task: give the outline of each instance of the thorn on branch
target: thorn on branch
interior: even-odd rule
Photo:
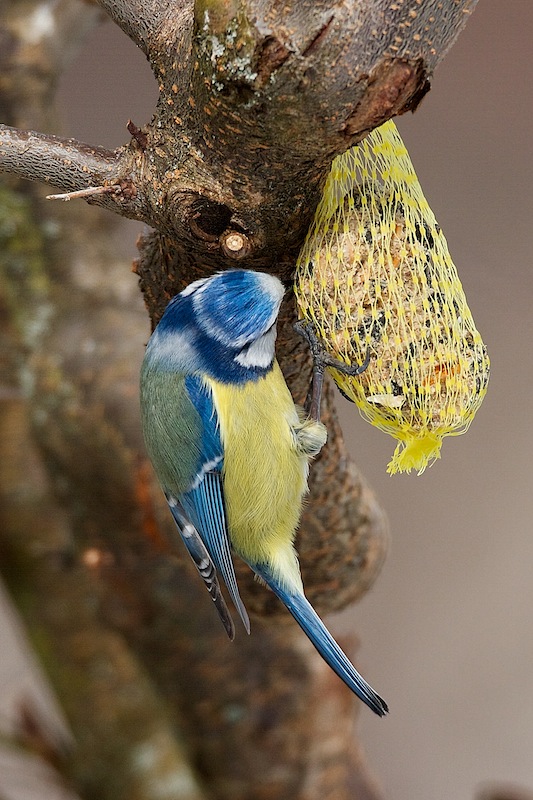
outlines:
[[[147,149],[148,141],[147,135],[138,127],[133,122],[130,118],[127,124],[127,129],[130,134],[135,140],[143,152]]]
[[[96,196],[107,194],[112,194],[122,197],[127,200],[131,200],[137,193],[137,188],[131,180],[124,180],[119,183],[101,186],[90,187],[70,192],[50,195],[46,195],[46,199],[68,201],[79,198],[90,198]]]
[[[105,194],[118,193],[122,191],[120,186],[116,185],[109,185],[111,186],[88,187],[87,188],[70,192],[50,195],[46,195],[46,199],[55,200],[69,201],[72,199],[88,197]]]

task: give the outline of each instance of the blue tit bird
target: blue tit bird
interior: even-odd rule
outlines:
[[[194,282],[171,300],[148,343],[141,373],[141,414],[146,446],[181,537],[207,587],[230,639],[234,638],[234,626],[218,581],[220,575],[247,632],[251,626],[239,593],[232,558],[232,550],[264,581],[285,605],[327,663],[357,696],[381,717],[389,708],[356,670],[305,597],[296,553],[293,543],[305,493],[310,459],[318,453],[328,437],[324,426],[295,406],[275,356],[276,323],[284,291],[281,281],[267,274],[243,270],[229,270]]]

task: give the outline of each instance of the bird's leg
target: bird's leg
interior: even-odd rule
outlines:
[[[370,361],[370,349],[368,348],[364,362],[360,365],[349,365],[329,355],[325,350],[318,338],[311,323],[300,320],[294,324],[294,330],[307,341],[313,358],[313,369],[311,385],[305,403],[305,411],[312,420],[320,421],[320,408],[325,368],[331,367],[349,376],[357,376],[366,370]]]

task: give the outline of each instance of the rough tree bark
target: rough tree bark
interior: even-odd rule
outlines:
[[[252,636],[229,644],[174,538],[143,452],[138,428],[137,369],[148,332],[113,253],[113,227],[104,209],[148,223],[153,230],[142,239],[136,271],[153,324],[169,298],[194,278],[236,265],[276,272],[287,284],[332,159],[390,117],[417,108],[436,67],[464,25],[476,0],[299,0],[293,3],[259,0],[99,0],[99,5],[146,54],[160,87],[159,101],[150,124],[129,124],[130,142],[113,152],[27,129],[53,130],[52,93],[66,59],[103,12],[78,0],[21,4],[13,0],[0,13],[0,114],[0,169],[15,176],[45,182],[63,192],[87,191],[86,200],[99,208],[43,206],[41,192],[6,178],[0,195],[3,373],[0,401],[1,567],[69,718],[77,746],[62,761],[83,797],[114,798],[265,798],[375,798],[379,795],[363,764],[352,727],[357,704],[268,593],[239,568],[243,598],[254,615]],[[331,387],[327,387],[323,415],[329,430],[328,446],[313,467],[310,500],[303,518],[298,544],[307,593],[320,614],[340,610],[359,598],[375,580],[386,550],[386,521],[372,493],[345,451],[335,413]],[[295,400],[303,400],[311,371],[307,353],[292,331],[294,304],[289,291],[281,316],[278,353]]]

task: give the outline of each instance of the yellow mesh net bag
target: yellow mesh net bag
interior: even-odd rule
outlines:
[[[406,148],[394,124],[391,120],[369,134],[363,142],[334,160],[315,218],[298,259],[295,287],[300,316],[311,324],[328,354],[350,365],[362,364],[369,353],[368,368],[355,378],[331,369],[335,382],[367,420],[399,441],[388,467],[389,474],[417,469],[419,474],[440,455],[443,436],[465,433],[486,393],[490,364],[486,349],[477,331],[444,236],[423,194]]]

